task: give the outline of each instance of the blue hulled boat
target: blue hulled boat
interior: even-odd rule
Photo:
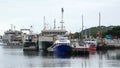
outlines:
[[[54,52],[55,56],[59,57],[63,57],[66,56],[67,57],[71,55],[72,51],[72,47],[70,45],[70,39],[69,41],[67,37],[60,37],[60,38],[56,40],[52,46],[48,48],[48,51],[50,51]]]

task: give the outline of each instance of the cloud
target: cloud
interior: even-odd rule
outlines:
[[[46,21],[52,28],[53,24],[55,18],[58,25],[56,26],[60,26],[61,14],[61,9],[63,6],[64,10],[64,19],[65,23],[64,24],[68,30],[75,32],[75,31],[79,31],[79,30],[81,27],[81,16],[83,13],[84,17],[84,26],[86,26],[88,28],[93,26],[97,26],[98,24],[98,13],[101,12],[102,16],[102,24],[105,25],[112,25],[114,21],[115,26],[116,25],[119,24],[119,19],[120,13],[119,15],[120,9],[120,4],[119,6],[120,1],[118,0],[0,0],[0,23],[1,21],[4,28],[2,30],[4,31],[6,29],[5,26],[7,27],[11,24],[14,24],[19,29],[23,27],[29,28],[30,25],[33,25],[35,30],[33,31],[40,32],[43,28],[43,17],[46,16]]]

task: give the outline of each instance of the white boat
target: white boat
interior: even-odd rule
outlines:
[[[74,42],[72,45],[73,52],[89,52],[89,45],[82,42],[78,43],[80,42]]]
[[[3,39],[2,37],[3,43],[4,43],[8,45],[22,45],[22,40],[23,42],[22,37],[22,32],[21,31],[13,30],[9,29],[11,30],[9,30],[5,32],[4,31]]]
[[[94,42],[93,44],[93,40],[92,42],[76,42],[72,43],[72,46],[73,52],[81,52],[81,54],[85,54],[84,53],[88,54],[89,53],[94,54],[96,51],[96,46]]]

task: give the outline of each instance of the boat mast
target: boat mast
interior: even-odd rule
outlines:
[[[99,11],[99,29],[101,25],[101,13]]]
[[[61,29],[63,30],[63,22],[64,24],[63,19],[63,14],[64,10],[65,9],[61,8],[62,15],[61,16],[61,23],[60,21],[61,25]]]
[[[102,37],[101,26],[101,13],[99,11],[99,29],[100,37]]]
[[[83,14],[82,16],[82,28],[81,37],[83,40],[83,26],[84,28],[83,22],[84,24],[83,19]]]
[[[97,42],[103,42],[102,38],[102,34],[101,25],[101,13],[99,11],[99,26],[98,39],[99,41]]]

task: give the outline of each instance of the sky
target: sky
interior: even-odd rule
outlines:
[[[101,25],[109,26],[112,25],[120,25],[120,5],[120,0],[0,0],[0,35],[4,34],[4,30],[5,31],[11,28],[11,24],[14,25],[16,30],[19,30],[23,28],[30,28],[31,24],[33,27],[34,32],[39,33],[40,33],[44,26],[44,15],[45,17],[45,22],[47,23],[47,27],[53,29],[54,19],[56,19],[56,27],[58,27],[62,24],[60,24],[61,18],[61,8],[64,8],[64,25],[67,31],[70,32],[77,32],[81,31],[82,25],[82,16],[83,14],[84,28],[84,29],[97,26],[99,25],[99,13],[101,13]]]

